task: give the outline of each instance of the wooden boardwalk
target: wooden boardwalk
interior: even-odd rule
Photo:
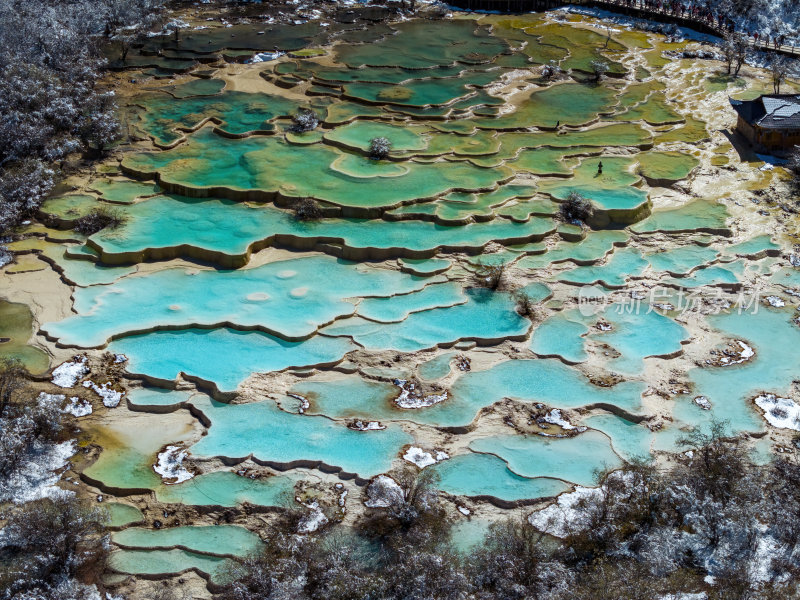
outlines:
[[[572,0],[570,4],[598,8],[621,14],[660,22],[669,23],[719,37],[723,37],[729,30],[719,26],[716,19],[698,19],[674,13],[667,9],[660,10],[648,7],[642,0]],[[469,10],[486,10],[504,12],[525,12],[546,10],[563,6],[567,3],[554,0],[449,0],[450,5]],[[773,44],[755,43],[752,36],[748,36],[748,44],[754,49],[766,52],[773,52],[800,59],[800,47],[791,45],[777,46]]]

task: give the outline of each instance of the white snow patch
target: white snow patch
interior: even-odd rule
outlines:
[[[102,399],[105,406],[109,408],[114,408],[118,406],[125,392],[120,392],[111,388],[112,384],[111,382],[106,382],[101,387],[92,381],[88,380],[83,382],[83,387],[93,389]]]
[[[780,308],[785,306],[785,302],[781,298],[777,296],[772,295],[765,298],[766,302],[773,307]]]
[[[427,452],[418,447],[411,446],[403,456],[403,459],[421,468],[424,468],[449,458],[449,456],[446,452],[440,451]]]
[[[563,430],[571,430],[576,428],[562,415],[562,410],[556,408],[551,410],[543,419],[545,422],[556,425],[560,426]]]
[[[735,343],[739,345],[742,350],[738,352],[732,351],[727,351],[728,354],[738,355],[738,358],[734,360],[729,356],[724,356],[719,359],[720,366],[728,366],[742,363],[751,359],[755,354],[755,350],[742,340],[735,340]]]
[[[301,414],[304,414],[306,410],[310,407],[310,403],[307,398],[299,394],[293,393],[287,393],[288,396],[301,401],[297,411]]]
[[[124,354],[115,354],[114,357],[114,363],[116,364],[120,364],[128,361],[128,357]]]
[[[167,446],[165,450],[158,454],[157,462],[153,467],[154,471],[160,475],[165,484],[171,485],[181,483],[194,477],[194,474],[189,471],[183,466],[183,462],[188,456],[188,452],[179,446]]]
[[[401,388],[401,394],[394,400],[398,407],[405,409],[417,409],[432,406],[446,400],[448,396],[447,390],[443,394],[424,396],[417,391],[415,383],[397,379],[393,383]]]
[[[52,383],[63,388],[70,388],[74,387],[78,380],[87,374],[89,371],[87,364],[87,358],[84,356],[75,356],[71,362],[64,362],[55,369],[53,371]]]
[[[298,533],[312,533],[316,531],[327,523],[328,519],[319,506],[318,502],[315,500],[309,504],[305,504],[311,511],[300,519],[297,529]]]
[[[693,399],[694,403],[704,410],[710,410],[712,405],[709,399],[705,396],[698,396]]]
[[[14,473],[0,485],[0,502],[12,502],[20,504],[48,497],[52,498],[65,494],[73,493],[59,488],[55,486],[61,476],[53,472],[66,467],[69,458],[76,453],[76,445],[74,439],[57,444],[42,443],[37,442]]]
[[[762,534],[758,538],[754,554],[748,566],[748,573],[750,581],[762,583],[769,581],[773,578],[772,573],[772,567],[774,558],[784,555],[786,550],[776,539],[769,535],[764,534],[766,527],[762,525]]]
[[[457,508],[460,513],[466,516],[470,515],[471,513],[471,511],[467,508],[462,506],[458,506]]]
[[[652,307],[660,309],[666,311],[671,311],[675,309],[675,305],[668,303],[652,303]]]
[[[58,404],[62,402],[66,399],[66,395],[56,394],[49,394],[41,391],[37,398],[37,402],[41,405],[51,404],[54,405]]]
[[[93,408],[91,402],[75,397],[71,397],[63,409],[64,413],[70,414],[76,417],[82,417],[93,413]]]
[[[5,246],[0,246],[0,268],[4,267],[12,261],[13,255],[9,252]]]
[[[754,403],[763,410],[763,417],[768,423],[777,428],[788,429],[800,431],[800,405],[790,398],[784,398],[778,397],[774,394],[764,394],[754,398]]]
[[[543,509],[534,512],[527,518],[530,524],[541,531],[557,537],[565,537],[571,532],[581,530],[588,526],[588,515],[581,508],[582,502],[596,498],[603,492],[600,488],[589,488],[581,486],[576,486],[573,492],[561,494],[556,502]]]
[[[246,61],[246,63],[253,64],[272,61],[278,59],[286,54],[283,52],[278,51],[274,52],[266,52],[258,53]]]
[[[382,430],[387,428],[378,421],[367,421],[357,420],[348,426],[351,429],[359,431],[363,431]]]
[[[367,488],[367,494],[368,498],[364,503],[367,508],[385,508],[403,503],[405,496],[403,490],[395,480],[388,476],[384,475],[379,475],[371,482]]]

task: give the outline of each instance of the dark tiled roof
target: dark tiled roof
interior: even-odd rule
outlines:
[[[800,95],[781,94],[783,95],[763,95],[758,99],[750,101],[741,101],[730,99],[731,105],[742,118],[751,125],[757,125],[766,129],[800,129]]]

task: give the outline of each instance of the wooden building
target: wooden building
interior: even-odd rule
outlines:
[[[785,154],[795,146],[800,145],[800,95],[779,94],[781,95],[763,95],[756,100],[748,101],[730,100],[731,105],[738,115],[738,120],[736,128],[753,146],[757,151],[778,154]]]

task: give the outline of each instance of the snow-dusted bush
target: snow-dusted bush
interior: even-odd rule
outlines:
[[[560,204],[559,211],[560,218],[567,223],[578,224],[586,222],[593,215],[593,207],[590,201],[579,193],[574,191],[569,193],[566,199]]]
[[[379,477],[370,484],[367,491],[369,500],[366,505],[375,507],[367,512],[357,524],[358,529],[362,535],[379,540],[391,545],[407,543],[413,543],[417,545],[429,545],[441,542],[448,528],[444,512],[439,500],[439,494],[436,488],[437,476],[435,472],[429,469],[418,472],[410,470],[401,472],[392,479]],[[370,495],[374,486],[380,486],[384,493],[381,501]],[[386,480],[393,481],[390,485]]]
[[[376,137],[371,140],[369,152],[370,157],[376,160],[383,160],[389,157],[390,152],[392,148],[392,143],[387,137]]]
[[[85,215],[77,219],[74,227],[75,231],[87,236],[89,236],[103,229],[113,229],[123,225],[127,217],[118,209],[105,206],[101,206],[92,210]]]
[[[319,123],[319,119],[314,111],[308,110],[301,110],[292,117],[292,131],[299,133],[310,131],[316,128]]]
[[[316,201],[312,198],[304,198],[296,201],[293,208],[295,219],[299,221],[312,221],[320,219],[322,216],[322,212]]]
[[[113,93],[102,90],[97,84],[105,63],[100,48],[123,29],[130,34],[150,25],[158,19],[164,0],[73,0],[69,2],[54,0],[0,0],[0,152],[0,233],[34,211],[54,187],[61,162],[71,154],[80,151],[101,152],[120,135]]]
[[[0,540],[0,551],[4,557],[0,567],[0,590],[4,590],[3,598],[63,598],[90,599],[90,589],[82,589],[69,582],[77,577],[98,576],[104,568],[107,546],[102,537],[104,525],[108,517],[105,511],[77,499],[74,495],[61,494],[19,506],[2,514],[6,521]],[[56,596],[53,591],[63,587],[65,596]],[[66,591],[74,592],[73,596],[67,595]]]
[[[479,287],[483,287],[492,290],[499,290],[505,285],[507,270],[507,264],[501,263],[496,265],[482,265],[476,270],[474,278],[475,284]]]
[[[599,59],[595,59],[590,62],[590,67],[593,81],[600,81],[604,75],[605,75],[609,68],[608,62]]]

